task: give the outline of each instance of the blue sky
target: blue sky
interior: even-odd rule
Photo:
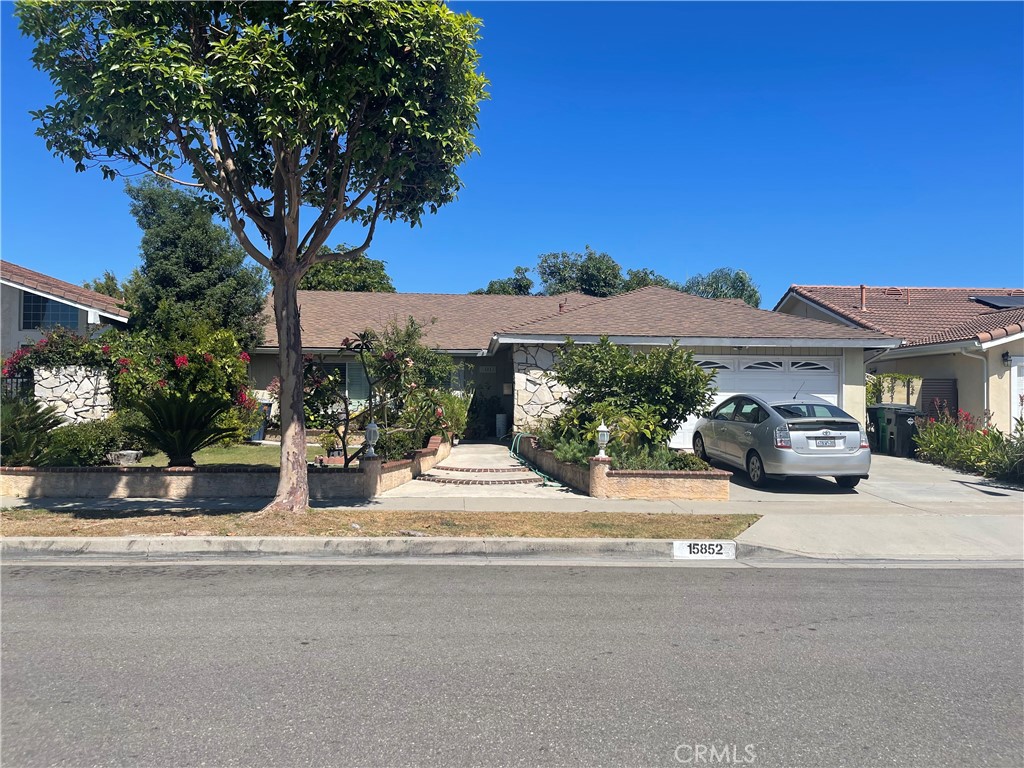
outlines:
[[[415,230],[399,224],[379,227],[370,255],[384,259],[399,291],[465,292],[510,274],[516,265],[534,266],[540,253],[591,247],[608,252],[626,268],[648,267],[677,280],[721,266],[746,269],[755,279],[769,309],[790,284],[1024,286],[1024,136],[1022,79],[1024,6],[1010,3],[472,3],[453,4],[483,19],[482,68],[492,83],[477,138],[482,151],[464,167],[461,198]],[[46,76],[30,68],[28,42],[19,36],[7,2],[2,4],[2,258],[76,283],[109,269],[124,278],[138,262],[139,236],[121,186],[51,158],[26,112],[45,105],[52,94]],[[339,229],[332,242],[357,241],[358,231]]]

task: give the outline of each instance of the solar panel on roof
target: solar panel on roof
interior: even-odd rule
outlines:
[[[1009,295],[1005,296],[983,296],[971,297],[975,302],[997,309],[1007,309],[1024,307],[1024,295]]]

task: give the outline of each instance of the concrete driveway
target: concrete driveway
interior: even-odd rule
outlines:
[[[763,489],[753,487],[744,473],[734,470],[731,492],[732,501],[785,506],[790,513],[806,512],[817,513],[833,507],[866,512],[871,508],[883,511],[916,511],[934,514],[976,512],[984,514],[1024,514],[1024,490],[1010,487],[980,477],[909,459],[887,456],[873,456],[870,478],[861,482],[856,489],[841,489],[832,478],[790,478],[781,482],[771,482]]]

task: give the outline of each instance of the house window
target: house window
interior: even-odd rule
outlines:
[[[763,370],[767,371],[778,370],[783,370],[783,365],[782,361],[772,360],[764,360],[747,363],[743,366],[743,370]]]
[[[51,299],[26,292],[22,292],[22,330],[47,329],[59,326],[76,331],[79,326],[79,309]]]
[[[326,363],[321,365],[324,371],[331,374],[340,374],[343,378],[345,392],[352,404],[359,403],[366,403],[369,399],[370,389],[368,379],[361,364],[357,362],[350,362],[346,363]]]

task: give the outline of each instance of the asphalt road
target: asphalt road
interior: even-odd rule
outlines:
[[[768,570],[411,565],[250,565],[55,567],[9,565],[2,570],[2,766],[212,766],[595,765],[914,766],[1024,766],[1024,659],[1021,570]]]

